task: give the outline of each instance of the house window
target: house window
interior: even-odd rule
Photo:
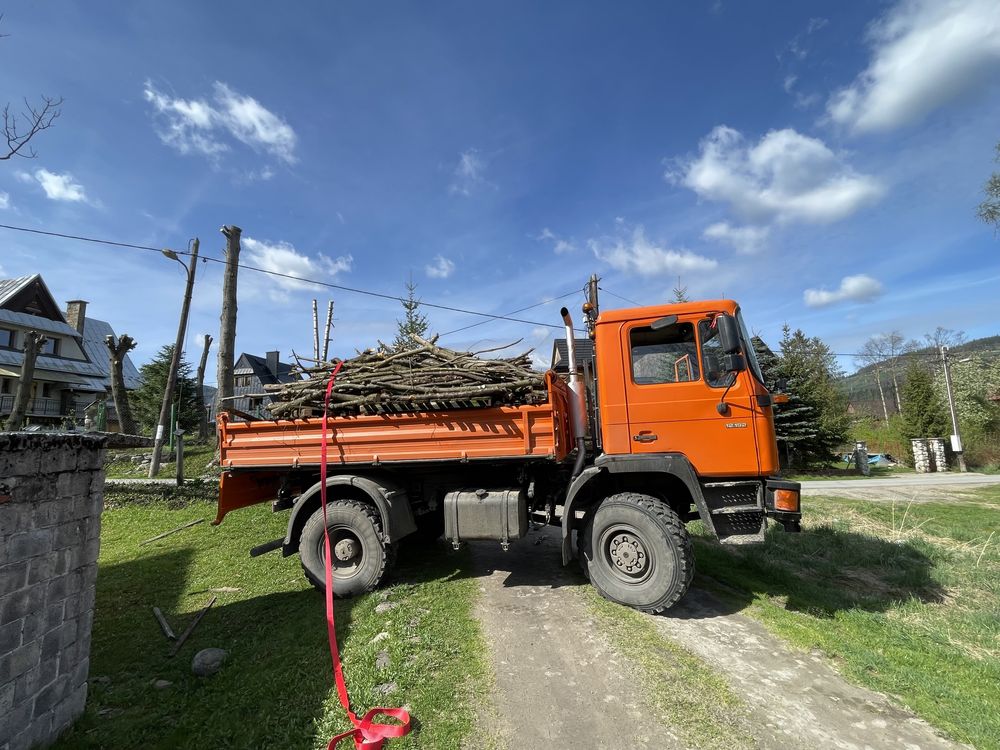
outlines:
[[[9,394],[11,391],[11,380],[7,378],[2,378],[0,381],[0,394]]]
[[[695,381],[699,379],[700,374],[694,328],[691,323],[678,323],[655,331],[652,327],[640,327],[631,330],[629,335],[634,383],[641,385]]]
[[[39,352],[40,354],[53,355],[58,355],[59,351],[59,340],[51,337],[46,337]]]
[[[10,329],[0,328],[0,347],[14,348],[16,341],[16,335],[15,331]]]
[[[234,382],[236,387],[247,387],[251,386],[251,375],[239,375],[235,377]]]

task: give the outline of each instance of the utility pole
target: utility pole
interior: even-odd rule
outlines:
[[[219,229],[226,236],[226,265],[224,275],[222,309],[220,319],[220,333],[218,349],[216,412],[221,411],[226,404],[224,399],[232,397],[235,389],[234,378],[234,355],[237,315],[237,284],[241,229],[233,224]]]
[[[596,274],[592,274],[588,282],[586,289],[587,302],[583,305],[583,310],[585,314],[585,323],[588,330],[588,334],[593,337],[595,330],[596,321],[599,314],[598,285],[600,279]]]
[[[199,241],[196,237],[193,241],[189,264],[185,264],[173,250],[162,250],[165,256],[176,261],[185,268],[187,277],[185,291],[169,373],[154,440],[154,447],[148,477],[153,479],[159,471],[162,448],[166,430],[170,429],[170,415],[187,324],[187,320],[191,301],[199,251]]]
[[[20,377],[11,412],[5,426],[6,431],[15,431],[21,429],[26,414],[32,386],[36,359],[46,337],[33,330],[26,332],[23,351],[24,355]]]
[[[199,424],[198,435],[199,441],[204,442],[208,437],[208,419],[204,397],[204,378],[207,362],[209,352],[213,339],[211,335],[205,333],[204,338],[203,349],[196,375],[197,391],[197,399],[199,407]]]
[[[956,457],[960,472],[966,472],[967,470],[960,435],[952,388],[948,358],[948,346],[941,345],[940,350],[944,373],[949,406],[953,429],[953,433],[951,436],[951,445]]]

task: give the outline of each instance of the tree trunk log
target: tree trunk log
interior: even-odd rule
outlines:
[[[119,429],[120,433],[133,435],[138,434],[137,428],[132,414],[123,376],[123,365],[124,359],[128,352],[135,348],[136,342],[127,334],[122,334],[116,343],[113,336],[109,335],[105,337],[105,342],[109,351],[112,395],[118,417]]]
[[[24,355],[21,373],[11,413],[6,424],[6,431],[15,431],[22,428],[30,398],[36,360],[40,349],[45,340],[45,336],[35,331],[30,331],[25,334]]]

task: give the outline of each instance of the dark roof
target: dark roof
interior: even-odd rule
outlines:
[[[116,344],[118,337],[108,322],[95,319],[88,316],[85,320],[82,346],[86,354],[93,364],[99,367],[103,376],[109,379],[108,387],[110,387],[110,355],[104,338],[109,335],[113,336]],[[138,389],[141,383],[139,372],[127,354],[122,363],[123,379],[127,390]]]
[[[234,374],[253,374],[264,384],[286,383],[299,379],[291,373],[291,365],[286,363],[278,362],[278,378],[274,377],[268,368],[266,358],[246,353],[242,353],[239,358],[234,369]]]
[[[551,368],[557,372],[568,372],[567,360],[568,362],[567,342],[565,338],[558,338],[553,341],[553,348]],[[585,360],[593,358],[595,353],[594,342],[588,338],[574,338],[575,346],[575,352],[577,360],[577,367],[580,368]]]

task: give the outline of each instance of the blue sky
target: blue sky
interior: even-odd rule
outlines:
[[[997,334],[1000,243],[974,216],[1000,135],[1000,6],[995,0],[753,3],[722,0],[712,3],[301,2],[284,11],[258,3],[5,3],[0,43],[0,99],[14,103],[43,94],[65,97],[61,118],[36,140],[37,158],[0,162],[0,223],[182,249],[197,235],[204,254],[221,257],[223,223],[243,227],[243,261],[289,274],[397,295],[410,275],[426,301],[502,314],[581,289],[592,272],[601,275],[605,308],[666,301],[679,278],[692,297],[735,297],[752,327],[774,345],[784,322],[825,339],[836,352],[854,352],[872,334],[898,329],[917,338],[939,325],[979,336]],[[41,273],[58,301],[87,298],[92,315],[137,338],[139,364],[174,337],[184,271],[160,255],[0,230],[0,276]],[[336,300],[332,353],[342,356],[393,336],[398,303],[245,272],[241,276],[237,351],[311,354],[311,299]],[[548,358],[554,328],[493,321],[441,339],[451,347],[483,347],[521,338]],[[189,334],[188,359],[199,356],[197,334],[218,332],[222,266],[200,264]],[[479,319],[427,309],[433,330],[447,332]],[[558,300],[520,314],[534,322],[558,324]],[[564,298],[576,313],[582,296]]]

